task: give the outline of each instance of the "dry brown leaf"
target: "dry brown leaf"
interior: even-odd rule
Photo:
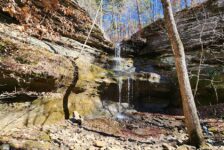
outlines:
[[[28,23],[31,17],[31,15],[30,8],[28,6],[24,6],[21,10],[20,13],[25,22]]]
[[[57,0],[41,0],[42,4],[45,9],[45,10],[50,11],[57,9],[59,5],[59,1]]]

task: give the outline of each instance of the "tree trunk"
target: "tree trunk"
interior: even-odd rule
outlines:
[[[101,7],[100,10],[101,13],[100,18],[100,26],[102,31],[103,29],[103,0],[102,3],[100,7]]]
[[[188,5],[187,0],[184,0],[185,6],[185,8],[188,8]]]
[[[197,110],[195,104],[189,79],[188,74],[185,58],[185,54],[183,44],[181,40],[177,29],[172,10],[172,8],[170,0],[161,0],[163,5],[165,22],[168,34],[169,40],[170,40],[174,55],[177,73],[179,84],[182,100],[183,108],[185,119],[186,126],[188,131],[190,143],[195,146],[199,146],[198,147],[202,144],[203,144],[204,140],[201,127],[200,125],[199,118],[197,114]]]
[[[138,29],[141,30],[142,28],[141,20],[140,11],[138,0],[136,0],[136,6],[138,17]]]

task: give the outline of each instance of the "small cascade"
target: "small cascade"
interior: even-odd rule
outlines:
[[[116,44],[115,51],[115,59],[114,57],[115,63],[115,67],[114,69],[117,73],[118,89],[119,91],[118,90],[119,94],[119,104],[118,108],[119,110],[117,111],[121,112],[122,95],[122,84],[123,86],[122,77],[121,78],[120,74],[122,71],[121,55],[121,51],[120,44]]]
[[[132,105],[131,105],[133,101],[134,97],[134,89],[133,85],[134,85],[133,79],[129,76],[128,75],[127,82],[127,98],[128,108],[131,108]]]
[[[122,86],[123,84],[122,77],[118,77],[118,81],[119,93],[119,112],[121,112],[121,108],[122,98]]]
[[[121,51],[120,44],[116,44],[115,53],[114,59],[115,63],[113,70],[115,71],[116,79],[117,77],[118,87],[118,93],[119,107],[118,105],[119,112],[121,112],[122,106],[122,102],[126,102],[128,104],[128,108],[130,108],[130,104],[133,99],[133,81],[130,75],[131,73],[132,72],[136,70],[133,68],[129,69],[131,68],[127,65],[124,64],[128,62],[123,58],[121,58]],[[125,97],[123,95],[122,97],[122,92],[127,92],[125,98],[126,99],[121,99]],[[123,89],[123,86],[128,88]],[[126,81],[123,81],[124,80]]]
[[[135,100],[134,99],[134,85],[133,87],[134,83],[132,79],[131,81],[131,101]]]
[[[164,77],[162,81],[161,76],[157,73],[153,71],[152,66],[147,66],[147,70],[143,70],[143,69],[139,67],[139,63],[144,63],[145,60],[141,60],[137,61],[131,56],[122,57],[122,49],[120,48],[120,44],[116,44],[115,53],[113,57],[112,55],[110,69],[114,70],[112,75],[111,73],[111,78],[116,81],[108,84],[102,84],[101,91],[102,89],[101,97],[104,102],[104,106],[109,113],[118,119],[122,119],[122,115],[136,110],[139,111],[160,112],[164,110],[169,106],[172,101],[172,97],[171,93],[173,88],[170,88],[170,81]]]
[[[128,107],[130,107],[130,86],[131,88],[130,83],[130,77],[128,77]]]
[[[128,77],[127,83],[128,81],[127,85],[128,83],[127,88],[128,86],[127,91],[127,97],[128,107],[130,107],[130,94],[131,90],[130,87],[131,89],[130,81],[130,77]]]
[[[121,51],[120,44],[116,44],[115,51],[115,55],[114,59],[115,61],[115,65],[114,70],[118,72],[121,72],[122,71],[121,58]]]

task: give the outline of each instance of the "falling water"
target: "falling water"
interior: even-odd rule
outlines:
[[[121,57],[121,53],[120,44],[116,44],[115,53],[115,66],[114,70],[117,71],[118,75],[117,79],[118,83],[118,87],[119,91],[118,90],[119,96],[119,104],[118,111],[121,112],[122,95],[122,84],[123,86],[122,77],[121,78],[120,74],[122,71]]]
[[[130,107],[130,86],[131,88],[130,83],[130,77],[128,77],[128,88],[127,95],[128,107]]]
[[[131,98],[132,102],[134,98],[134,84],[132,79],[131,81]]]
[[[114,70],[120,72],[118,71],[122,71],[121,58],[121,51],[120,44],[116,44],[115,51],[115,66]]]
[[[123,60],[125,60],[121,58],[121,51],[120,44],[116,44],[114,60],[115,62],[114,70],[117,77],[118,87],[118,98],[119,102],[118,109],[119,112],[123,111],[120,109],[122,108],[121,105],[123,100],[122,98],[123,76],[126,76],[127,78],[127,82],[124,83],[127,83],[127,89],[125,91],[127,92],[127,96],[125,101],[128,103],[128,107],[130,108],[130,104],[133,99],[133,81],[130,75],[131,75],[131,73],[135,72],[135,68],[133,67],[127,66],[122,63]]]
[[[121,94],[122,90],[122,86],[123,82],[122,81],[122,77],[118,77],[118,81],[119,91],[119,112],[121,112],[121,108],[122,96],[122,92]]]

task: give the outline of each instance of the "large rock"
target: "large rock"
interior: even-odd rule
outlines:
[[[0,127],[6,129],[10,130],[15,127],[27,125],[40,124],[52,124],[65,118],[65,108],[67,108],[70,114],[74,111],[78,111],[83,116],[92,115],[100,113],[102,110],[100,99],[97,88],[107,79],[108,71],[103,68],[107,61],[108,57],[106,53],[100,50],[87,46],[83,50],[80,56],[80,52],[82,44],[72,39],[60,35],[61,40],[60,44],[53,41],[47,41],[35,38],[20,30],[21,25],[9,24],[4,24],[0,23],[0,95]],[[74,74],[77,70],[76,64],[78,67],[79,77],[76,86],[71,86],[75,78]],[[74,61],[72,60],[78,56],[80,57]],[[102,81],[102,83],[97,83],[97,81]],[[70,88],[70,94],[67,94]]]
[[[83,9],[75,2],[71,0],[27,0],[23,1],[17,0],[1,0],[0,11],[0,15],[1,21],[10,22],[16,23],[24,25],[24,30],[37,37],[51,40],[52,39],[58,38],[58,34],[74,39],[82,43],[84,43],[86,39],[92,25],[92,21],[91,19],[84,9]],[[89,45],[93,47],[105,50],[111,50],[112,44],[104,38],[104,36],[99,27],[95,25],[93,29],[92,33],[87,43]],[[60,38],[56,41],[60,43]]]
[[[185,48],[186,52],[196,51],[200,50],[203,43],[204,48],[211,47],[213,51],[221,53],[223,48],[223,41],[224,41],[223,37],[224,21],[223,19],[224,3],[222,0],[208,0],[207,2],[200,5],[196,7],[190,9],[186,9],[175,14],[175,18],[179,32]],[[164,24],[164,20],[160,19],[146,27],[142,30],[134,34],[131,38],[127,40],[122,43],[123,48],[123,52],[127,51],[127,53],[131,52],[138,55],[142,55],[147,54],[150,56],[161,55],[169,53],[170,54],[172,53],[170,44]],[[222,60],[223,60],[223,57],[217,57]]]
[[[0,36],[0,45],[1,49],[0,52],[1,56],[0,57],[0,92],[10,92],[16,90],[18,91],[23,89],[24,90],[41,92],[45,92],[56,91],[60,87],[65,87],[69,85],[72,81],[73,67],[72,62],[60,55],[56,55],[38,47],[25,44],[11,39],[4,36]]]
[[[196,100],[201,104],[206,104],[223,102],[224,98],[224,48],[224,19],[224,0],[209,0],[204,3],[195,7],[189,9],[185,9],[175,14],[175,18],[179,32],[185,48],[186,59],[193,89],[194,91],[197,80],[197,75],[201,57],[202,59],[200,70],[200,79],[197,91]],[[163,76],[168,76],[171,80],[176,80],[174,59],[164,24],[164,20],[161,19],[149,25],[142,30],[133,35],[130,39],[122,42],[122,51],[123,55],[131,54],[135,56],[133,59],[134,61],[134,65],[138,71],[155,72]],[[174,95],[178,96],[175,91]]]
[[[96,25],[94,28],[88,43],[83,49],[83,44],[92,25],[92,21],[85,11],[76,4],[69,0],[64,1],[53,0],[55,1],[27,0],[28,1],[10,0],[5,1],[0,0],[0,111],[0,128],[4,130],[10,130],[16,127],[38,124],[38,125],[51,124],[59,121],[65,118],[66,114],[69,116],[73,111],[78,111],[83,116],[98,114],[101,110],[101,104],[97,89],[100,85],[97,81],[107,78],[108,71],[103,68],[108,59],[108,55],[104,52],[110,49],[112,45],[109,41],[105,40],[100,29]],[[75,79],[77,79],[77,69],[79,74],[76,86],[74,88]]]

